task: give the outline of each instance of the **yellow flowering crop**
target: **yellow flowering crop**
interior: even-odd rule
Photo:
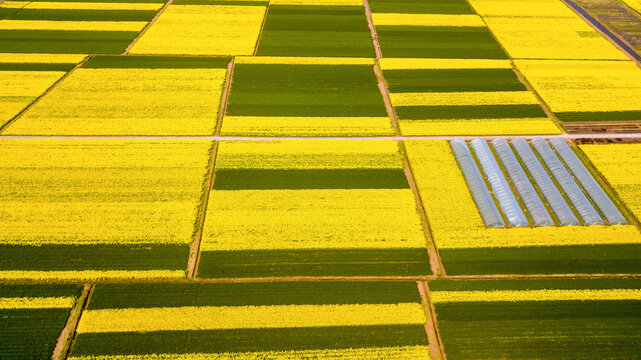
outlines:
[[[29,2],[25,8],[28,9],[57,10],[69,9],[80,10],[158,10],[163,6],[163,2],[149,3],[139,3],[133,2],[129,3],[123,2],[79,2],[71,1],[73,2],[56,1],[52,2],[46,1],[37,1],[35,2]]]
[[[204,55],[252,55],[256,45],[266,10],[264,6],[193,5],[192,5],[171,5],[166,10],[131,49],[131,54],[181,54]]]
[[[485,18],[487,25],[507,51],[514,58],[541,59],[628,59],[626,55],[605,39],[575,13],[559,1],[555,0],[542,0],[538,1],[524,0],[511,1],[501,0],[471,0],[472,4],[481,16]]]
[[[433,237],[439,248],[474,248],[573,245],[619,244],[632,243],[641,243],[641,234],[633,225],[599,226],[539,227],[531,228],[485,228],[479,213],[456,161],[446,141],[407,141],[406,144],[410,161],[430,224]]]
[[[215,129],[224,80],[226,75],[226,69],[119,69],[77,69],[62,83],[22,117],[6,130],[5,134],[26,135],[40,134],[53,135],[211,135]]]
[[[374,59],[366,58],[333,57],[287,57],[265,56],[239,56],[235,58],[235,64],[269,64],[302,65],[374,65]]]
[[[641,1],[639,0],[622,0],[623,2],[633,9],[640,13],[641,13]]]
[[[503,290],[481,291],[432,291],[430,297],[432,302],[436,303],[459,302],[500,302],[539,301],[562,301],[617,300],[641,300],[641,289],[573,289],[569,290],[563,289],[543,289],[541,290]]]
[[[273,136],[277,135],[300,136],[346,135],[355,136],[395,135],[390,125],[390,119],[386,117],[302,117],[258,116],[225,116],[222,128],[223,134],[229,136],[237,135],[256,136]]]
[[[0,21],[0,30],[60,30],[83,31],[127,31],[140,32],[147,24],[147,22],[125,21],[61,21],[39,20],[5,20]]]
[[[471,105],[475,106],[480,105],[507,105],[530,104],[538,104],[538,101],[532,92],[526,91],[500,91],[496,92],[445,92],[411,93],[393,93],[389,95],[394,106],[432,106]]]
[[[281,351],[269,351],[234,353],[214,353],[164,354],[126,355],[82,356],[72,356],[68,358],[71,360],[263,360],[268,359],[291,360],[309,359],[328,360],[378,360],[382,359],[391,360],[423,359],[430,360],[429,347],[421,344],[416,346],[383,347],[373,348],[358,348],[336,349]]]
[[[0,309],[34,309],[57,308],[72,308],[75,302],[75,298],[71,297],[12,297],[4,298],[0,297]]]
[[[86,281],[106,280],[115,279],[141,279],[145,280],[154,279],[176,279],[185,277],[185,270],[81,270],[75,271],[71,270],[65,271],[39,271],[17,270],[2,270],[0,273],[0,279],[11,281],[31,281],[38,280],[42,281],[57,280]]]
[[[28,1],[5,1],[1,3],[0,4],[0,8],[21,8],[30,3],[32,2]]]
[[[641,70],[631,61],[591,61],[569,60],[517,60],[515,63],[532,85],[554,112],[618,111],[635,110],[641,110],[641,102],[638,97],[641,92]]]
[[[5,124],[42,94],[66,73],[58,71],[0,71],[0,124]]]
[[[462,26],[485,27],[485,25],[481,18],[477,15],[457,15],[435,14],[406,14],[384,13],[372,13],[372,21],[376,27],[385,25],[396,26]]]
[[[126,244],[150,242],[155,243],[186,244],[191,242],[197,208],[200,203],[202,187],[209,157],[210,142],[205,140],[166,140],[162,141],[144,140],[104,140],[6,139],[0,141],[0,181],[3,185],[0,191],[0,244]],[[19,273],[9,275],[20,277]]]
[[[477,135],[481,136],[490,135],[519,135],[524,133],[524,128],[530,134],[561,134],[561,130],[548,118],[502,118],[498,119],[454,119],[432,120],[399,120],[403,135],[417,135],[417,136],[429,134],[434,136],[445,135],[462,135],[473,136]]]
[[[641,144],[618,144],[614,145],[581,145],[580,148],[590,159],[601,173],[612,186],[618,195],[637,218],[641,219]]]
[[[285,328],[308,327],[385,325],[406,324],[424,324],[426,320],[424,311],[419,303],[407,303],[403,304],[352,304],[330,305],[297,305],[194,307],[150,308],[106,309],[85,311],[77,329],[77,333],[130,332],[235,329]]]
[[[420,58],[383,58],[379,60],[381,70],[423,69],[511,69],[512,67],[510,60],[492,59],[451,59],[429,58],[422,59]]]

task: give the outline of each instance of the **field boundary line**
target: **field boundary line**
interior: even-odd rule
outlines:
[[[375,27],[373,23],[372,15],[370,6],[368,0],[363,0],[363,4],[368,25],[373,42],[374,47],[376,56],[376,60],[382,58],[382,52]]]
[[[599,35],[625,54],[625,55],[639,67],[641,67],[641,54],[638,53],[631,44],[621,37],[607,25],[603,23],[594,16],[586,9],[582,6],[570,0],[562,0],[562,3],[571,10],[585,22],[591,26]],[[582,10],[585,14],[581,13]]]
[[[428,293],[428,286],[426,281],[417,281],[418,290],[421,298],[421,300],[427,320],[425,326],[428,340],[428,344],[431,360],[446,360],[446,356],[445,353],[436,324],[436,317],[434,309]]]
[[[5,124],[0,126],[0,139],[3,137],[2,133],[22,116],[39,102],[43,98],[59,85],[77,69],[81,67],[91,59],[93,58],[93,55],[87,55],[80,63],[76,64],[73,68],[69,70],[49,87],[40,95],[34,99],[31,103],[19,112],[11,119]]]
[[[253,53],[253,56],[256,56],[257,54],[260,42],[267,18],[269,10],[270,5],[270,1],[268,1],[261,26],[256,42]]]
[[[210,195],[215,179],[215,166],[217,158],[219,145],[219,141],[213,141],[208,167],[207,179],[204,184],[201,203],[198,214],[192,243],[190,245],[190,249],[187,267],[187,277],[191,279],[195,278],[199,264],[201,251],[200,250],[204,228],[207,210]],[[232,58],[228,64],[226,78],[223,88],[214,134],[219,136],[224,115],[226,111],[229,95],[231,88],[231,79],[233,74],[234,64],[234,58]]]
[[[527,140],[538,139],[548,139],[559,138],[573,140],[624,139],[631,139],[641,141],[641,132],[637,133],[603,134],[567,134],[554,135],[550,134],[544,135],[471,135],[433,136],[398,136],[394,135],[390,136],[329,136],[325,137],[319,136],[304,137],[294,136],[275,136],[271,137],[261,136],[237,136],[197,135],[177,136],[171,135],[163,136],[115,135],[111,136],[99,135],[94,136],[80,135],[0,135],[0,139],[45,139],[68,140],[184,140],[204,140],[227,141],[272,141],[277,140],[308,141],[326,140],[339,141],[387,141],[391,140],[395,141],[414,140],[452,140],[459,139],[466,140],[481,139],[492,140],[498,138],[510,139],[523,138]]]
[[[323,281],[428,281],[455,280],[495,280],[518,279],[551,279],[574,278],[588,279],[595,278],[621,279],[626,278],[641,279],[641,274],[553,274],[517,275],[519,274],[505,275],[500,274],[498,275],[448,275],[440,277],[435,275],[421,276],[326,276],[314,277],[300,276],[278,277],[246,278],[196,278],[192,279],[186,278],[146,279],[110,279],[90,280],[96,284],[129,284],[152,283],[177,284],[188,283],[251,283],[274,282],[297,282],[302,281],[306,282]],[[31,285],[44,283],[46,281],[40,280],[0,280],[0,285]],[[87,279],[72,280],[66,279],[47,279],[46,284],[87,284]]]
[[[89,285],[85,284],[80,296],[77,299],[70,313],[66,324],[59,336],[52,356],[52,360],[62,360],[67,358],[71,349],[72,343],[75,337],[76,331],[81,315],[86,308],[90,294],[93,292],[94,285]]]
[[[555,122],[556,126],[560,129],[562,134],[567,134],[568,132],[564,125],[552,110],[545,100],[542,98],[538,92],[516,65],[514,59],[501,42],[488,24],[484,16],[483,16],[477,11],[469,0],[465,1],[472,10],[482,21],[488,31],[499,46],[508,58],[512,67],[512,69],[518,79],[526,88],[530,92],[535,96],[540,106],[549,118]]]
[[[139,33],[132,41],[121,55],[128,55],[130,51],[133,47],[139,40],[157,20],[164,12],[175,0],[168,0],[157,12],[155,15]]]

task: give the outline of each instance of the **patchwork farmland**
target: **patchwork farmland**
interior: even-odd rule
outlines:
[[[641,359],[641,3],[633,0],[0,0],[0,330],[0,359],[146,360],[317,359]]]

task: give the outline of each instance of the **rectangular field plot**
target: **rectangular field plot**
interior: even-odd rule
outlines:
[[[207,0],[203,1],[191,0],[176,0],[169,6],[131,49],[131,54],[188,55],[252,55],[257,44],[268,1],[239,1]]]
[[[299,2],[295,5],[280,4],[276,2],[271,2],[260,40],[257,55],[272,56],[315,56],[338,57],[374,57],[375,53],[362,2],[355,6],[344,5],[332,6],[331,2],[326,5],[303,5]]]
[[[371,0],[372,19],[384,57],[435,58],[465,58],[506,59],[506,55],[499,45],[494,39],[481,18],[473,12],[468,3],[464,0],[427,2],[417,0],[403,1],[396,5],[388,0]]]
[[[615,145],[581,145],[580,149],[585,153],[608,182],[637,219],[641,219],[641,144],[619,144]]]
[[[480,59],[425,59],[385,58],[380,60],[380,65],[386,80],[392,104],[399,119],[400,130],[403,135],[497,135],[520,134],[557,134],[561,132],[553,121],[547,117],[534,94],[519,81],[508,60]]]
[[[211,142],[203,140],[62,140],[48,139],[10,140],[0,140],[0,180],[3,185],[0,193],[0,278],[9,280],[56,279],[153,278],[183,277],[196,220],[197,209],[200,204]]]
[[[394,135],[373,69],[373,60],[360,58],[309,58],[247,57],[238,59],[234,69],[232,88],[221,131],[223,135],[252,135],[326,136],[337,135],[358,136],[381,135]]]
[[[511,225],[507,228],[499,228],[488,225],[479,210],[496,206],[491,196],[484,203],[482,197],[473,198],[470,188],[478,189],[489,186],[482,179],[478,184],[472,183],[468,186],[450,145],[444,141],[408,141],[406,144],[410,161],[431,227],[432,234],[447,274],[451,275],[470,274],[552,274],[575,273],[638,273],[641,268],[641,235],[634,225],[558,226],[562,221],[558,216],[554,226]],[[538,165],[544,175],[549,177],[547,168],[553,165],[554,181],[548,191],[563,192],[563,202],[570,193],[569,188],[557,186],[557,181],[563,181],[566,187],[576,181],[571,176],[557,177],[559,171],[564,165],[557,159],[555,164],[544,160],[546,165]],[[551,215],[552,197],[542,198]],[[593,223],[581,214],[570,213],[581,219],[581,224]],[[497,174],[487,173],[486,178],[502,177],[502,169]],[[507,220],[498,215],[507,224],[508,207],[502,207]],[[537,195],[545,184],[536,182]],[[470,167],[464,166],[467,173],[476,165],[473,159]],[[501,189],[492,187],[494,193],[497,197]],[[527,173],[535,176],[531,168],[527,167]],[[570,198],[574,207],[578,204]],[[519,152],[522,161],[526,161]]]
[[[162,6],[162,1],[138,3],[129,1],[125,2],[59,1],[41,1],[25,3],[20,7],[10,6],[13,1],[0,4],[0,18],[4,18],[0,24],[0,52],[23,53],[68,53],[89,54],[93,53],[108,54],[122,53]]]
[[[503,280],[433,281],[429,283],[431,298],[436,310],[438,328],[447,358],[452,360],[473,359],[639,359],[641,343],[641,281],[634,279],[539,279],[533,280]]]
[[[214,186],[210,196],[201,248],[199,276],[219,278],[290,276],[398,276],[425,275],[430,273],[426,244],[414,198],[404,174],[402,157],[398,144],[392,141],[272,141],[268,142],[224,142],[219,145]]]
[[[510,56],[516,59],[605,59],[628,60],[627,56],[602,36],[560,0],[542,0],[538,1],[522,0],[470,0],[471,4],[487,23],[487,25]]]
[[[172,284],[98,284],[80,321],[70,360],[106,359],[117,360],[134,358],[142,360],[151,359],[303,359],[321,358],[344,359],[430,359],[425,329],[426,317],[415,282],[278,282],[274,283]]]
[[[514,62],[539,94],[561,121],[567,122],[580,121],[595,121],[599,122],[636,120],[641,122],[641,103],[638,96],[641,91],[641,70],[632,61],[593,61],[571,60],[519,60]]]
[[[3,360],[46,359],[52,358],[58,337],[65,326],[71,310],[80,294],[82,287],[73,285],[0,285],[0,330],[2,334],[0,341],[0,356]]]
[[[84,59],[84,55],[25,54],[5,54],[0,54],[0,128],[33,102],[77,64]]]
[[[22,117],[8,128],[5,134],[18,135],[209,135],[214,134],[229,58],[129,56],[125,57],[96,56],[74,72]]]

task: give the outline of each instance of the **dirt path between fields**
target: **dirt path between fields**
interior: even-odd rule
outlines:
[[[428,341],[431,360],[446,360],[445,350],[442,344],[436,323],[436,313],[430,298],[427,282],[422,281],[418,281],[417,284],[422,304],[425,308],[425,312],[427,321],[425,325]]]
[[[70,350],[78,323],[82,313],[85,309],[91,292],[93,291],[94,285],[85,285],[82,291],[70,313],[66,324],[59,336],[52,356],[52,360],[61,360],[66,359]]]
[[[375,49],[376,59],[382,58],[382,53],[381,49],[376,30],[373,23],[371,9],[369,5],[368,0],[363,0],[365,12],[366,17]]]

